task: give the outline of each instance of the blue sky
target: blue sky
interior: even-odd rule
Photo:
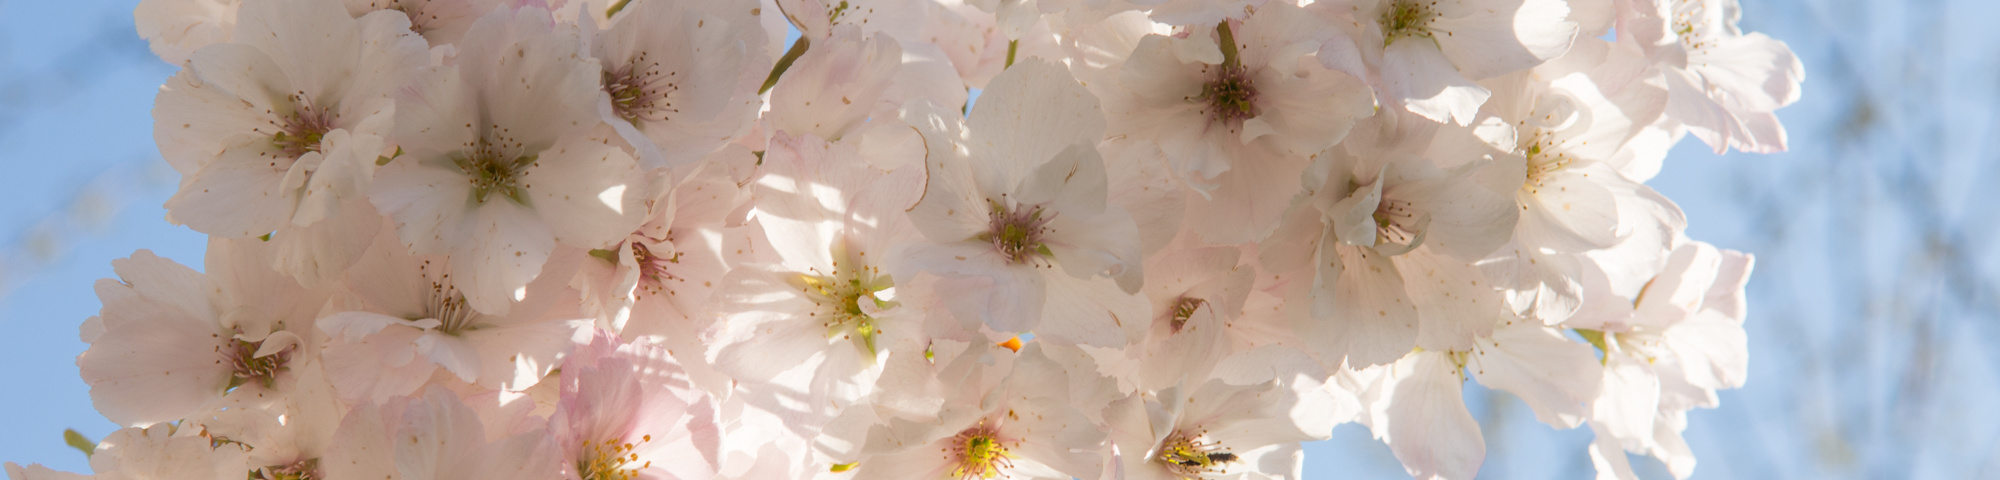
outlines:
[[[0,460],[41,463],[73,471],[89,472],[84,456],[62,444],[62,430],[73,427],[95,439],[116,428],[92,409],[86,387],[78,377],[73,358],[87,347],[78,338],[78,326],[100,307],[91,286],[96,279],[113,276],[109,262],[143,248],[198,267],[206,239],[194,232],[165,223],[161,204],[179,179],[159,158],[151,140],[151,104],[159,83],[174,70],[148,54],[130,28],[131,1],[91,2],[6,1],[0,4],[0,110],[0,164],[15,173],[0,176],[0,246],[0,285],[7,289],[0,303],[0,381],[9,386],[0,398]]]
[[[1979,23],[2000,8],[1976,0],[1903,3],[1838,0],[1747,0],[1744,26],[1789,41],[1808,67],[1805,98],[1780,114],[1791,129],[1793,152],[1777,155],[1713,154],[1693,138],[1677,147],[1654,186],[1687,210],[1691,237],[1759,255],[1750,293],[1751,374],[1748,387],[1721,393],[1722,408],[1693,412],[1687,436],[1701,461],[1696,478],[1890,477],[1943,478],[1991,477],[2000,454],[2000,414],[1990,407],[1999,360],[1981,340],[1995,335],[1994,287],[2000,260],[1987,246],[1995,224],[1993,131],[2000,103],[1999,33]],[[78,2],[0,0],[0,164],[11,172],[0,180],[0,366],[0,461],[39,462],[63,470],[88,472],[83,455],[62,445],[61,431],[73,427],[96,439],[115,428],[95,413],[73,361],[84,347],[76,327],[100,307],[90,285],[112,275],[110,261],[142,248],[199,268],[205,238],[165,222],[160,206],[179,178],[158,159],[151,137],[151,97],[173,68],[150,57],[129,26],[133,0]],[[1581,478],[1589,475],[1587,430],[1555,431],[1538,423],[1521,402],[1467,383],[1468,403],[1486,430],[1489,453],[1482,478]],[[1403,478],[1395,459],[1360,426],[1344,425],[1331,440],[1308,445],[1307,478]],[[1639,462],[1648,479],[1666,477],[1657,464]],[[1964,247],[1940,258],[1938,244]]]

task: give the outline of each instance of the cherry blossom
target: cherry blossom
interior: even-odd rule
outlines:
[[[182,181],[166,206],[170,219],[210,238],[200,270],[138,250],[95,285],[103,310],[81,323],[78,371],[101,415],[123,427],[95,446],[90,476],[7,462],[11,479],[980,479],[1300,479],[1306,443],[1349,421],[1370,429],[1414,478],[1472,478],[1489,446],[1463,397],[1467,381],[1515,396],[1552,429],[1590,428],[1588,454],[1600,478],[1636,478],[1627,453],[1656,457],[1679,479],[1694,471],[1687,421],[1747,380],[1745,287],[1753,258],[1687,237],[1687,212],[1646,184],[1689,133],[1717,150],[1782,151],[1785,135],[1773,112],[1799,98],[1800,64],[1781,41],[1736,27],[1741,9],[1726,0],[920,0],[142,0],[133,24],[159,57],[179,68],[154,99],[155,143]]]

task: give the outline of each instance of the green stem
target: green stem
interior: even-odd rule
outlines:
[[[1015,62],[1018,45],[1018,39],[1009,42],[1004,64],[1002,69],[1009,68]]]
[[[1231,29],[1229,25],[1229,21],[1226,19],[1219,23],[1217,30],[1221,50],[1224,57],[1223,66],[1228,67],[1238,66],[1240,62],[1238,48]]]
[[[809,40],[802,35],[778,61],[759,90],[760,95],[767,92],[775,86],[781,76],[809,47]]]
[[[605,17],[608,19],[613,17],[628,5],[632,0],[620,0],[611,6],[607,11]]]
[[[69,446],[83,452],[88,457],[94,454],[94,449],[97,443],[90,440],[82,434],[73,429],[66,429],[64,432],[65,443]]]

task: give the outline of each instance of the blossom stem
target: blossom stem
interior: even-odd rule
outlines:
[[[774,87],[782,75],[809,47],[810,41],[802,35],[776,63],[759,90],[760,95],[767,92]]]
[[[1218,24],[1217,31],[1219,38],[1220,47],[1224,58],[1223,67],[1234,67],[1240,64],[1238,47],[1235,40],[1227,18]]]
[[[608,19],[613,17],[629,4],[631,0],[620,0],[607,9],[605,17]]]
[[[1003,69],[1010,67],[1015,62],[1018,45],[1018,39],[1009,41],[1008,48]]]

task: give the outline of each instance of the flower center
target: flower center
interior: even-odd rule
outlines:
[[[983,421],[978,424],[960,433],[951,442],[957,448],[953,451],[957,466],[951,475],[962,480],[981,479],[991,479],[1001,475],[1003,469],[1011,468],[1011,459],[1016,458],[1009,450],[1005,442],[998,438],[997,430]]]
[[[439,320],[440,325],[435,328],[439,332],[451,335],[456,335],[476,328],[483,316],[469,306],[461,293],[445,282],[433,282],[432,287],[423,317]]]
[[[578,476],[583,480],[631,480],[639,477],[639,471],[650,468],[651,460],[641,462],[635,452],[637,444],[629,442],[622,442],[618,439],[608,439],[602,442],[585,442],[574,465]],[[645,435],[639,443],[643,444],[651,440],[650,435]]]
[[[1531,135],[1524,136],[1520,150],[1527,160],[1527,172],[1522,188],[1525,193],[1538,194],[1552,174],[1562,170],[1574,163],[1574,159],[1563,153],[1555,150],[1553,143],[1542,131],[1538,130]]]
[[[1204,70],[1214,68],[1214,76],[1202,87],[1201,98],[1207,105],[1209,115],[1214,121],[1233,125],[1258,115],[1255,103],[1256,91],[1246,69],[1239,64],[1226,64],[1212,67],[1204,67]]]
[[[614,113],[637,127],[643,122],[665,121],[671,113],[678,113],[667,97],[679,89],[674,79],[678,75],[677,71],[662,72],[660,63],[649,59],[649,53],[642,51],[628,63],[603,72],[602,77],[603,88],[610,96]]]
[[[668,264],[677,264],[682,254],[676,251],[670,256],[655,255],[647,246],[640,242],[635,241],[630,244],[643,281],[647,282],[654,286],[661,286],[668,279],[679,279],[668,271]]]
[[[288,465],[276,466],[271,466],[252,472],[250,479],[255,480],[313,480],[319,478],[318,471],[319,458],[313,458],[299,461]]]
[[[1169,323],[1172,333],[1179,333],[1196,311],[1208,303],[1204,299],[1188,297],[1183,297],[1178,300],[1173,308]]]
[[[272,142],[273,146],[288,158],[296,159],[308,152],[320,152],[320,144],[325,134],[333,129],[333,115],[329,112],[315,107],[311,100],[302,93],[290,95],[295,107],[294,112],[283,118],[278,132],[273,135]]]
[[[829,8],[826,11],[826,21],[829,24],[838,24],[841,18],[850,12],[856,10],[852,4],[848,4],[848,0],[840,0],[839,4],[834,4],[834,8]]]
[[[489,141],[483,134],[480,139],[468,146],[469,150],[453,153],[450,157],[453,162],[467,176],[472,188],[473,201],[483,204],[490,195],[498,193],[524,206],[529,202],[526,193],[519,181],[525,170],[536,162],[538,155],[524,155],[517,153],[524,146],[518,143],[508,143],[505,138],[498,142]],[[496,131],[505,131],[496,125],[491,128]]]
[[[1398,39],[1404,37],[1417,37],[1428,38],[1432,36],[1429,27],[1436,17],[1431,8],[1432,3],[1426,0],[1395,0],[1378,20],[1385,36],[1384,46],[1391,44]]]
[[[423,5],[413,5],[417,1],[391,0],[376,0],[370,2],[369,6],[376,9],[397,11],[403,13],[410,22],[410,28],[412,32],[423,35],[435,29],[436,25],[430,24],[437,19],[437,15],[424,11],[429,2],[425,0]]]
[[[1052,255],[1043,240],[1050,230],[1048,223],[1055,218],[1054,214],[1045,216],[1042,206],[1033,206],[1025,209],[1018,205],[1010,207],[998,201],[989,201],[991,207],[989,231],[981,235],[981,239],[991,242],[995,250],[1000,253],[1012,264],[1024,264]]]
[[[1170,471],[1178,475],[1189,477],[1212,473],[1222,473],[1228,463],[1236,461],[1237,457],[1222,447],[1218,443],[1207,440],[1204,435],[1191,435],[1182,431],[1176,431],[1164,441],[1156,457]]]
[[[1406,201],[1390,198],[1382,198],[1373,216],[1378,227],[1375,250],[1386,255],[1395,255],[1409,251],[1421,245],[1427,232],[1426,228],[1431,218],[1427,215],[1421,215]]]
[[[286,370],[290,354],[297,347],[288,347],[280,352],[260,357],[255,356],[263,341],[251,342],[231,338],[230,343],[222,353],[225,360],[231,367],[233,372],[227,389],[233,389],[242,385],[254,382],[266,389],[274,388],[275,379],[279,372]]]
[[[1675,7],[1672,21],[1674,32],[1686,50],[1691,51],[1702,50],[1708,46],[1705,32],[1700,28],[1706,19],[1706,5],[1700,1],[1681,0]]]
[[[809,315],[821,320],[829,338],[840,337],[850,340],[871,358],[877,353],[876,337],[881,331],[878,320],[870,315],[863,303],[877,311],[894,308],[900,304],[885,298],[894,287],[892,276],[880,274],[879,269],[867,266],[856,268],[838,269],[829,275],[810,273],[796,275],[794,284],[821,309]],[[861,264],[858,260],[850,257],[848,262],[850,266]]]

